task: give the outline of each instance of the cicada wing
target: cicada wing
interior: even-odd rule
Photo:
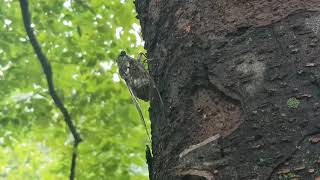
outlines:
[[[132,91],[136,97],[145,101],[148,101],[149,97],[150,88],[150,79],[148,75],[148,72],[146,71],[140,61],[134,60],[135,61],[130,61],[130,77],[129,77],[127,82],[130,86],[132,90]]]
[[[127,84],[127,81],[126,84],[128,88],[132,98],[132,100],[135,105],[137,110],[140,117],[143,122],[144,128],[145,126],[146,133],[151,144],[151,138],[149,133],[148,130],[145,119],[144,118],[140,104],[138,100],[133,92],[132,87],[131,89],[130,85]]]
[[[155,82],[152,77],[148,74],[148,78],[150,79],[150,92],[151,94],[153,90],[155,92],[157,97],[158,97],[160,104],[161,111],[163,114],[164,118],[166,118],[165,108],[162,98],[158,89],[155,83]]]

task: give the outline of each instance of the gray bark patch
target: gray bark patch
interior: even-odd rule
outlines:
[[[315,34],[319,35],[320,27],[320,15],[316,15],[318,16],[313,16],[309,18],[307,18],[305,22],[306,26],[312,30]]]
[[[251,80],[250,82],[245,84],[244,87],[248,94],[253,95],[258,87],[260,86],[263,80],[264,76],[265,68],[265,64],[262,62],[258,61],[258,59],[253,53],[249,53],[239,57],[239,59],[243,59],[243,62],[239,65],[237,66],[237,70],[243,73],[244,76],[248,76],[251,75]]]

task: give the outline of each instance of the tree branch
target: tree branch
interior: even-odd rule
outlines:
[[[20,4],[24,25],[25,29],[34,50],[42,67],[44,73],[47,81],[49,92],[49,93],[58,109],[60,110],[64,118],[64,120],[72,134],[74,138],[74,147],[73,151],[71,167],[70,174],[70,180],[74,179],[75,172],[76,158],[76,150],[78,145],[82,140],[78,132],[77,131],[75,126],[72,121],[69,113],[55,91],[52,75],[52,71],[51,66],[47,58],[42,51],[40,46],[35,36],[31,27],[31,20],[29,11],[28,6],[28,0],[20,0]]]

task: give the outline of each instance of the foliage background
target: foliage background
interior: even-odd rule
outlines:
[[[32,17],[33,27],[44,51],[52,65],[55,85],[60,97],[70,112],[72,117],[84,140],[79,146],[79,152],[76,175],[78,179],[114,179],[118,180],[127,179],[140,180],[147,179],[147,169],[144,156],[146,135],[128,91],[123,82],[119,79],[115,59],[121,50],[126,50],[128,54],[134,55],[143,50],[143,43],[140,37],[139,25],[132,0],[56,0],[52,1],[44,0],[29,0],[29,7]],[[17,0],[0,0],[0,146],[0,179],[68,179],[72,145],[72,137],[67,128],[60,113],[49,96],[44,75],[26,35],[23,25],[19,4]],[[143,103],[144,112],[146,116],[147,103]]]

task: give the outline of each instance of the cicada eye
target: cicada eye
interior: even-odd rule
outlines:
[[[126,52],[125,51],[121,51],[120,56],[126,56]]]

